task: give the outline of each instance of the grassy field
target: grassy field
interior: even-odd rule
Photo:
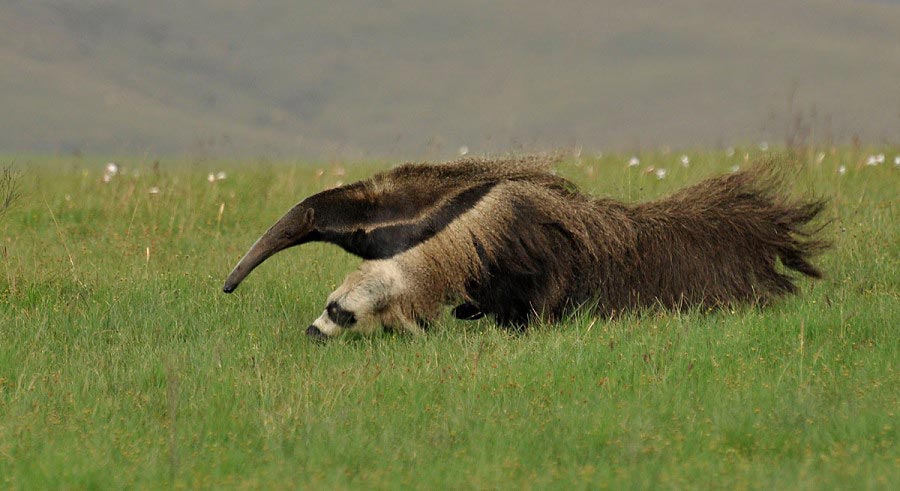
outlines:
[[[293,203],[322,188],[366,176],[388,163],[186,162],[122,159],[120,173],[103,183],[104,160],[6,158],[20,170],[21,198],[0,219],[0,488],[234,487],[239,488],[571,488],[896,489],[900,483],[898,437],[900,333],[900,173],[889,150],[886,164],[865,166],[867,152],[842,149],[804,156],[802,166],[786,171],[797,193],[830,197],[827,232],[835,247],[817,260],[828,276],[822,282],[801,281],[803,293],[760,310],[751,307],[710,312],[646,312],[608,321],[581,314],[558,326],[539,326],[525,336],[512,335],[484,320],[468,324],[445,318],[426,336],[342,337],[323,346],[309,342],[302,331],[322,310],[326,296],[359,261],[332,246],[308,245],[282,253],[261,266],[232,296],[220,293],[223,279],[252,242]],[[638,167],[627,167],[628,154],[568,160],[558,168],[592,193],[634,201],[652,198],[746,162],[740,148],[734,156],[713,152],[690,153],[690,167],[682,167],[679,154],[645,154]],[[208,174],[222,171],[228,176],[210,184]],[[659,180],[649,166],[668,170]]]

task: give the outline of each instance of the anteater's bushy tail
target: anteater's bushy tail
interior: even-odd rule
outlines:
[[[811,257],[828,247],[828,243],[816,237],[823,227],[812,224],[825,207],[825,200],[802,201],[790,198],[784,191],[782,180],[771,164],[762,163],[748,170],[706,180],[660,200],[634,206],[632,210],[636,228],[636,263],[629,276],[632,292],[631,305],[649,303],[651,298],[668,306],[692,304],[715,305],[737,301],[758,301],[797,290],[793,277],[779,270],[778,261],[785,268],[817,279],[823,275],[810,261]]]

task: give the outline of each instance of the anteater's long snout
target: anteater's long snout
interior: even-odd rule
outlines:
[[[234,268],[227,278],[223,287],[223,292],[228,293],[232,293],[250,272],[269,257],[283,248],[276,244],[271,244],[267,237],[263,236],[255,243],[247,253]]]
[[[223,287],[225,293],[232,293],[238,286],[257,266],[276,253],[287,248],[298,245],[308,240],[309,234],[313,227],[314,214],[312,209],[299,204],[290,210],[253,244],[249,250],[234,268],[227,278]]]

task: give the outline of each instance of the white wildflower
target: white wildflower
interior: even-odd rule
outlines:
[[[664,168],[660,168],[655,171],[655,175],[657,179],[661,180],[665,178],[668,171]]]
[[[632,156],[628,162],[628,167],[635,167],[639,165],[640,165],[640,161],[638,157],[636,156]]]
[[[884,154],[880,154],[878,155],[871,155],[867,157],[866,164],[868,166],[876,166],[884,162],[885,160]]]
[[[690,163],[690,158],[686,155],[682,155],[680,158],[681,165],[684,167],[689,167]]]
[[[151,187],[148,192],[152,195],[157,195],[161,192],[160,191],[159,187],[153,186],[155,187]]]
[[[738,172],[740,170],[740,166],[739,165],[736,165],[732,166],[731,169],[730,169],[732,173]]]
[[[469,149],[468,146],[464,145],[459,147],[458,152],[459,156],[464,156],[468,154],[469,153]]]
[[[207,177],[207,181],[210,183],[214,183],[216,179],[216,178],[215,174],[211,173],[209,173]]]
[[[896,167],[900,167],[900,155],[896,155],[894,159],[894,164]]]
[[[846,166],[844,165],[840,165],[837,170],[838,175],[842,175],[846,174],[847,170]]]
[[[217,181],[220,180],[225,180],[227,176],[225,172],[223,171],[221,171],[217,173],[215,177]]]
[[[114,162],[110,162],[105,165],[104,172],[102,179],[103,183],[107,183],[111,182],[112,178],[118,174],[120,170],[119,165]]]
[[[821,164],[824,160],[826,155],[825,152],[819,152],[816,157],[816,163]]]

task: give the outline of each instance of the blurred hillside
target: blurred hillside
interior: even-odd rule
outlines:
[[[900,131],[900,2],[762,0],[751,2],[689,0],[673,2],[594,2],[490,1],[420,2],[409,0],[342,2],[211,0],[145,2],[136,0],[0,0],[0,152],[60,152],[243,155],[443,157],[465,144],[474,152],[573,146],[594,150],[671,146],[722,145],[763,140],[783,142],[787,134],[810,133],[817,140],[849,141],[857,133],[866,143],[897,142]]]

